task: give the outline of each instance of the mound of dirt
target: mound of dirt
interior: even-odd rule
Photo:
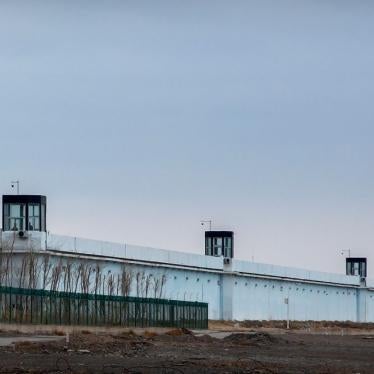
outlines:
[[[179,328],[171,330],[165,333],[168,335],[171,336],[178,336],[189,335],[193,335],[192,331],[189,330],[185,328]]]
[[[224,341],[232,344],[245,345],[267,345],[275,343],[279,340],[267,333],[261,332],[254,332],[252,333],[237,333],[231,334],[227,336],[223,339]]]
[[[196,337],[196,339],[200,342],[204,343],[208,343],[211,344],[219,341],[220,340],[209,335],[205,335],[207,334],[200,336]]]
[[[17,342],[14,346],[14,350],[17,352],[27,353],[34,352],[43,352],[48,353],[65,351],[91,353],[111,353],[118,352],[124,355],[130,356],[135,354],[144,352],[152,343],[140,336],[129,334],[116,335],[92,334],[71,334],[69,344],[64,340],[49,342]],[[9,347],[5,347],[5,349],[10,349]]]
[[[183,328],[178,328],[176,329],[170,330],[163,334],[150,338],[152,340],[166,342],[193,342],[197,340],[197,338],[193,333],[193,332],[187,329]]]

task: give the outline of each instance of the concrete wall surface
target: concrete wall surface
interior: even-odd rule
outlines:
[[[284,278],[289,278],[319,282],[336,283],[348,285],[353,285],[357,286],[360,285],[360,279],[359,277],[328,273],[307,270],[289,267],[278,266],[274,265],[251,262],[233,259],[231,270],[235,272],[244,273],[248,273],[265,275]]]
[[[372,279],[368,278],[370,279],[366,279],[366,283],[367,287],[372,288],[374,289],[374,279]]]
[[[233,300],[232,302],[233,316],[238,320],[247,319],[249,315],[253,319],[276,320],[335,320],[344,321],[346,320],[357,321],[357,301],[356,303],[358,289],[349,287],[337,287],[326,284],[318,284],[278,280],[273,280],[257,278],[251,278],[235,277],[232,287]]]
[[[46,242],[47,234],[44,232],[38,232],[34,231],[30,232],[25,232],[25,236],[21,237],[15,232],[12,231],[4,232],[0,231],[0,248],[13,251],[21,251],[26,249],[33,250],[46,250]]]
[[[209,318],[231,320],[313,320],[325,320],[374,322],[374,280],[367,280],[367,286],[361,285],[359,277],[333,274],[245,261],[233,259],[229,264],[223,264],[223,257],[213,257],[118,243],[113,243],[49,234],[45,238],[41,237],[34,241],[31,248],[28,240],[19,241],[14,256],[21,256],[31,249],[41,255],[48,253],[55,263],[62,261],[64,266],[68,263],[84,263],[93,268],[98,264],[107,280],[113,274],[116,278],[124,269],[132,274],[132,284],[128,295],[144,297],[160,297],[170,299],[207,302],[209,306]],[[3,233],[2,238],[8,242],[10,233]],[[165,279],[165,283],[161,286],[156,287],[160,279]],[[108,292],[104,286],[101,293]],[[144,285],[150,281],[150,288]],[[24,246],[22,253],[22,242]]]
[[[93,240],[80,238],[49,234],[47,238],[47,245],[48,249],[52,250],[82,253],[107,257],[127,259],[148,262],[152,262],[170,264],[209,269],[217,269],[222,270],[223,263],[221,258],[160,249],[133,245]]]
[[[361,289],[358,295],[358,320],[361,322],[373,322],[374,320],[374,292],[372,289],[371,291],[367,289]]]

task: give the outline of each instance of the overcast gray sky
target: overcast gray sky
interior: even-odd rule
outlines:
[[[47,194],[49,201],[48,229],[56,233],[140,244],[203,253],[203,233],[199,220],[212,217],[215,228],[233,229],[236,234],[237,258],[327,271],[344,272],[344,259],[340,254],[341,249],[351,248],[354,255],[369,256],[369,272],[374,278],[374,178],[373,174],[374,102],[374,3],[370,1],[265,1],[2,1],[0,8],[0,192],[10,193],[10,180],[20,178],[22,193]]]

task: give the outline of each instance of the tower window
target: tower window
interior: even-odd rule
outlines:
[[[222,254],[222,238],[215,238],[213,239],[214,245],[214,256],[221,256]]]
[[[224,257],[228,257],[231,258],[232,256],[232,238],[228,237],[225,237],[224,240]]]
[[[213,255],[212,246],[212,238],[208,237],[204,240],[206,240],[206,255],[210,255],[211,256]]]
[[[28,207],[28,230],[33,231],[39,231],[40,229],[40,205],[38,204],[29,204]]]
[[[25,230],[25,204],[5,204],[4,207],[5,222],[4,223],[5,227],[3,228],[7,231],[20,231]]]

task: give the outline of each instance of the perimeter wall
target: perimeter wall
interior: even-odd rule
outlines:
[[[306,270],[242,261],[233,259],[230,264],[223,264],[223,259],[219,258],[124,244],[104,242],[49,234],[45,237],[35,237],[21,243],[13,238],[14,257],[22,257],[31,247],[40,257],[48,253],[54,261],[85,263],[93,267],[98,264],[108,274],[120,274],[124,267],[133,274],[134,277],[129,296],[144,296],[144,288],[137,283],[140,274],[145,279],[166,279],[158,297],[177,300],[208,302],[209,306],[209,319],[240,320],[320,320],[352,321],[357,322],[374,322],[374,281],[367,280],[366,285],[360,283],[359,277],[310,271]],[[2,234],[2,249],[9,247],[9,236]],[[150,287],[148,296],[153,297],[152,292],[157,292]]]

